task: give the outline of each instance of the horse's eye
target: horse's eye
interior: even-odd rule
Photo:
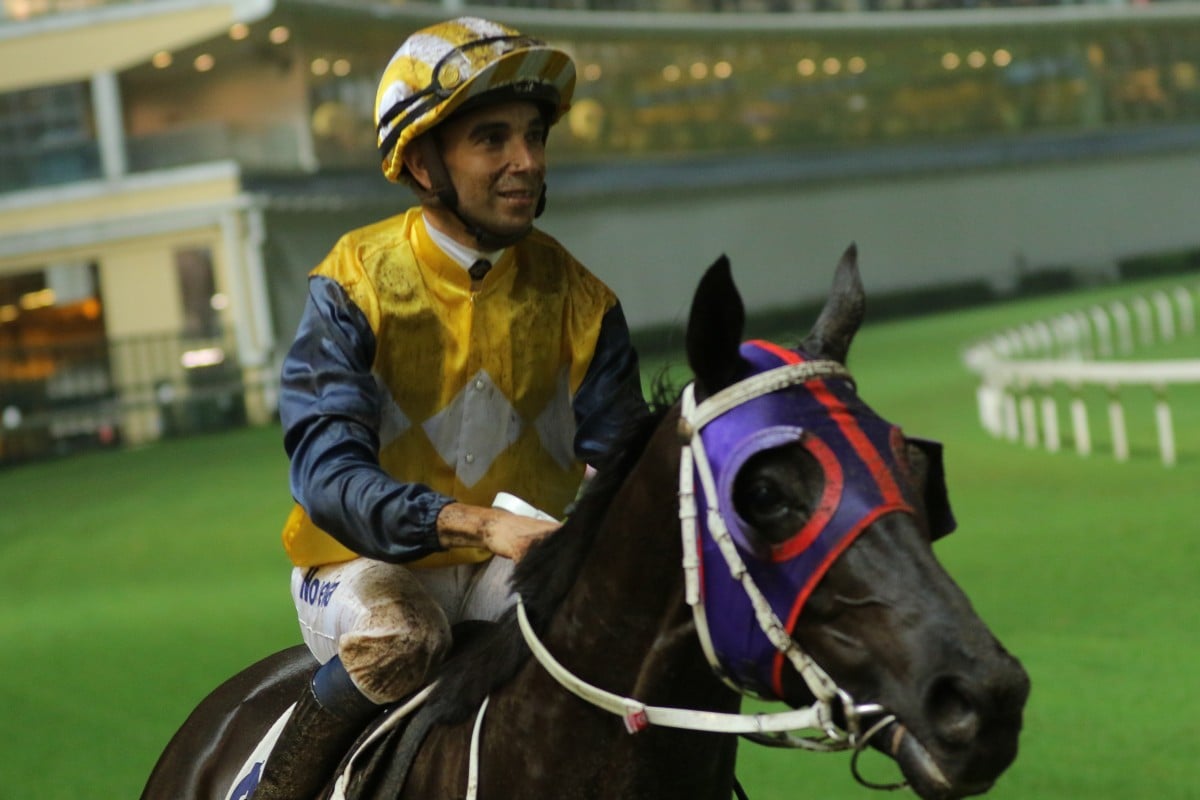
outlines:
[[[743,502],[747,505],[746,515],[756,520],[769,521],[777,519],[787,514],[790,509],[787,495],[774,481],[760,478],[752,482],[746,489]]]
[[[769,544],[780,544],[800,531],[811,515],[812,502],[819,498],[823,479],[815,460],[800,446],[788,446],[764,451],[749,459],[740,472],[734,484],[734,506],[739,516],[752,528],[755,535]]]

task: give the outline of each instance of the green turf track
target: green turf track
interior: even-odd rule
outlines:
[[[1083,460],[1069,451],[1054,455],[989,438],[977,424],[973,379],[958,363],[961,344],[999,328],[1130,291],[1128,287],[865,326],[850,360],[865,400],[911,433],[943,439],[960,531],[937,545],[937,552],[1002,640],[1025,662],[1034,682],[1019,759],[990,796],[1023,800],[1197,798],[1200,729],[1200,549],[1196,526],[1200,447],[1200,390],[1173,390],[1180,465],[1166,470],[1156,461],[1148,400],[1128,410],[1134,459],[1121,465],[1102,455]],[[0,624],[0,798],[116,800],[136,797],[160,749],[200,696],[222,679],[264,653],[298,641],[287,592],[288,569],[276,534],[289,506],[279,431],[270,427],[168,442],[137,450],[88,455],[0,471],[0,589],[6,605]],[[864,798],[875,795],[851,782],[846,756],[786,752],[742,745],[738,772],[753,800]],[[894,774],[883,760],[870,760],[865,771],[881,779]],[[1195,357],[1198,340],[1171,347],[1171,357]]]

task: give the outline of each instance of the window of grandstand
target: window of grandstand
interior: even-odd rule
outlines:
[[[84,82],[0,94],[0,192],[42,185],[68,183],[98,176],[100,171],[98,145],[92,132],[90,90]]]
[[[0,398],[0,464],[85,446],[113,444],[119,436],[102,305],[97,288],[95,264],[71,261],[0,277]]]
[[[634,36],[580,34],[578,38],[554,41],[574,54],[579,72],[575,103],[564,125],[554,131],[554,158],[574,162],[629,156],[673,157],[720,152],[845,148],[934,141],[951,141],[1068,131],[1094,132],[1138,125],[1200,121],[1200,23],[1173,25],[1087,25],[1040,27],[837,28],[750,36],[700,32]],[[313,55],[305,62],[310,102],[309,123],[322,167],[366,166],[376,159],[371,128],[374,81],[390,56],[391,48],[373,41],[340,40],[337,26],[321,28],[297,25],[297,37]]]

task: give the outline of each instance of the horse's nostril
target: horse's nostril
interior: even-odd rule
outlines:
[[[971,742],[979,732],[981,722],[979,713],[969,694],[963,689],[958,678],[948,676],[937,679],[932,686],[927,699],[929,716],[936,734],[946,745],[962,745]]]

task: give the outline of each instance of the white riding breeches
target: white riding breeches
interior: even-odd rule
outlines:
[[[451,646],[451,625],[466,620],[495,620],[516,601],[508,584],[514,562],[495,556],[486,562],[431,569],[411,569],[405,566],[361,558],[338,564],[293,570],[291,588],[304,641],[321,664],[338,654],[352,679],[365,696],[377,703],[394,702],[418,689]]]

